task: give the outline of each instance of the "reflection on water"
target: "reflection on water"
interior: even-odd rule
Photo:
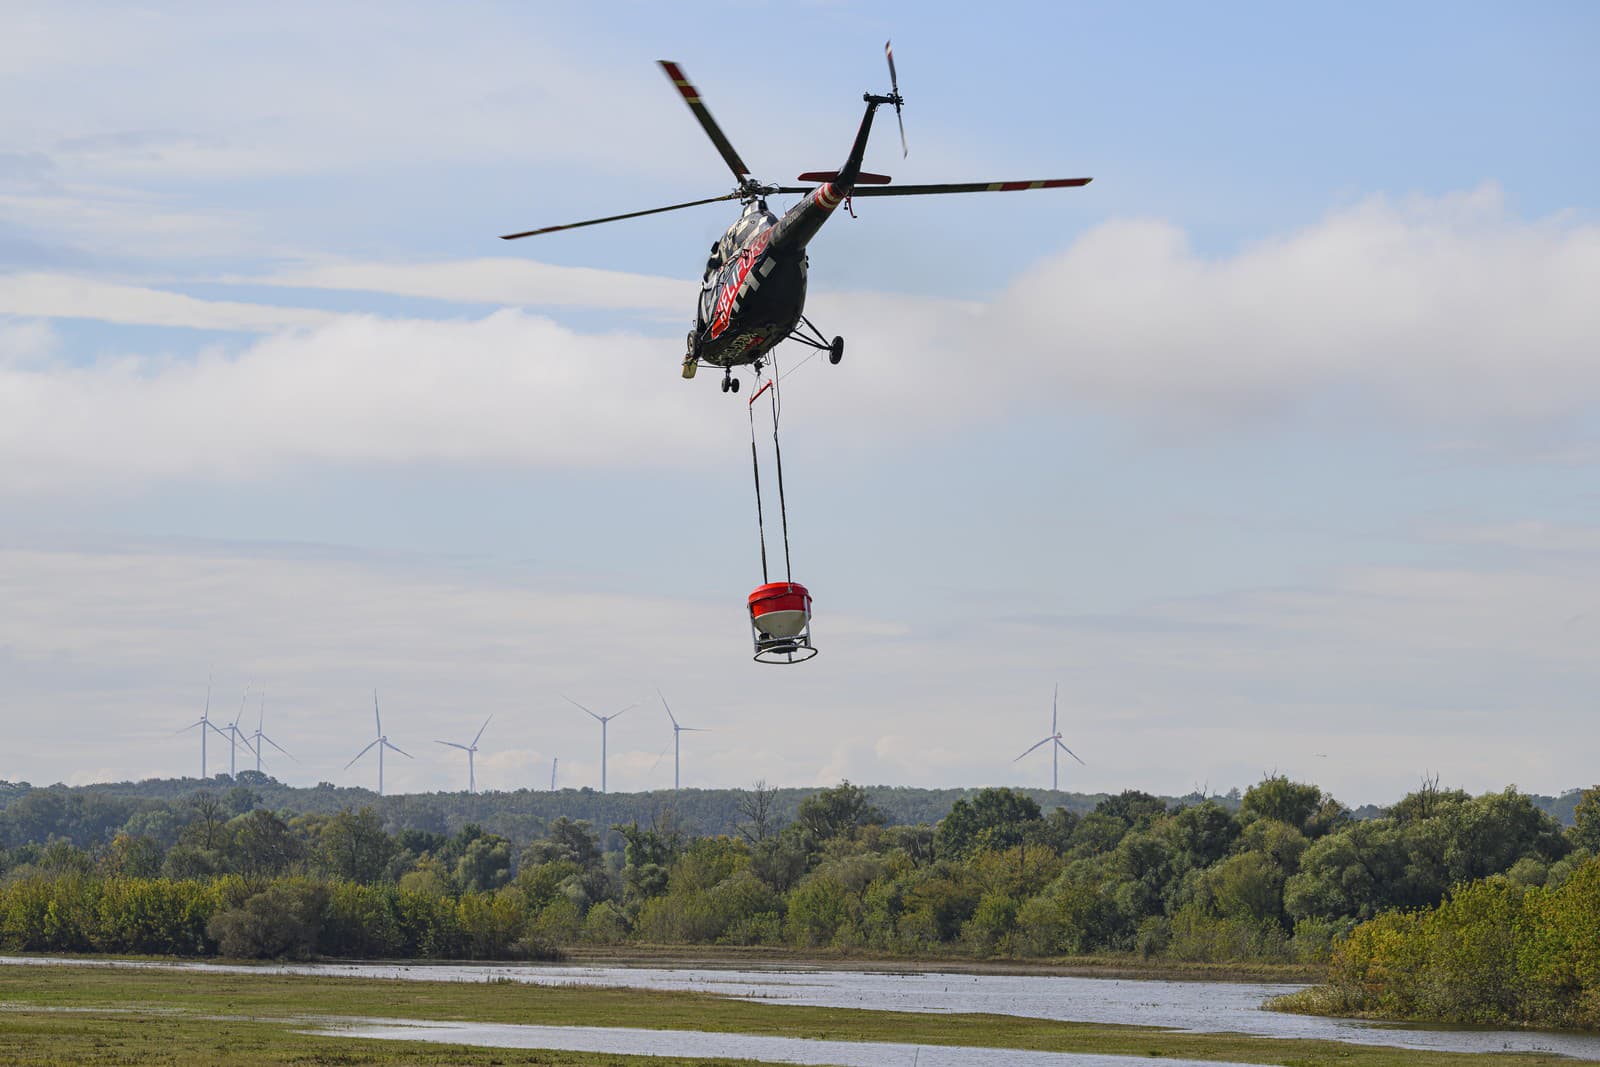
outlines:
[[[1242,1067],[1246,1065],[1184,1059],[944,1046],[822,1040],[736,1034],[618,1028],[534,1026],[510,1024],[449,1023],[411,1023],[391,1020],[385,1023],[316,1031],[354,1037],[450,1043],[503,1048],[540,1049],[696,1058],[752,1059],[766,1062],[861,1067],[991,1067],[999,1063],[1009,1067]]]
[[[585,985],[700,992],[787,1004],[936,1013],[979,1012],[1057,1020],[1153,1026],[1200,1032],[1234,1032],[1282,1038],[1319,1039],[1417,1049],[1470,1052],[1544,1051],[1600,1062],[1600,1036],[1561,1033],[1423,1028],[1260,1011],[1264,999],[1302,987],[1284,984],[1161,981],[1036,975],[976,975],[939,972],[866,972],[800,968],[741,969],[593,966],[340,963],[249,965],[0,957],[0,963],[73,964],[247,973],[277,973],[474,982],[505,980],[548,985]]]

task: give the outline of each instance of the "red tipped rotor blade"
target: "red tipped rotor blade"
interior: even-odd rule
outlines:
[[[584,227],[671,211],[739,198],[737,192],[711,198],[640,211],[516,233],[501,235],[501,239],[508,240],[544,234],[558,231]]]
[[[908,147],[903,123],[902,110],[892,49],[892,42],[886,40],[885,49],[886,57],[891,77],[891,90],[895,100],[895,107],[900,136],[902,141],[903,157],[908,157]]]
[[[1084,186],[1091,182],[1092,178],[1061,179],[912,185],[888,187],[857,187],[850,193],[853,197],[931,195],[936,194],[1005,191],[1017,191]]]
[[[743,162],[702,101],[698,91],[688,79],[677,63],[660,59],[658,63],[676,87],[702,127],[736,178],[741,180],[751,173]]]

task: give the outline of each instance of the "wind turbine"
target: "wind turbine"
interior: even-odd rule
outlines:
[[[374,747],[378,747],[378,796],[383,796],[383,752],[385,748],[391,749],[408,758],[415,758],[411,755],[390,742],[382,730],[376,691],[374,691],[374,706],[375,720],[377,727],[377,738],[364,748],[344,767],[347,769],[352,766],[363,756]]]
[[[658,688],[658,693],[673,725],[674,767],[674,790],[679,789],[679,735],[683,732],[707,732],[707,728],[700,728],[684,727],[680,725],[671,711],[663,695]]]
[[[467,745],[440,740],[436,740],[436,743],[460,749],[467,752],[469,760],[469,793],[475,793],[475,779],[474,760],[478,742],[492,717],[492,714],[484,723],[471,743]]]
[[[262,770],[263,742],[270,745],[293,760],[299,761],[274,741],[265,735],[262,728],[264,720],[264,691],[260,696],[260,706],[257,729],[252,736],[254,740],[254,750],[256,757],[256,770],[259,774]]]
[[[209,675],[204,713],[196,722],[174,732],[181,733],[197,727],[201,728],[202,746],[202,771],[201,780],[207,780],[207,735],[208,730],[227,736],[226,732],[209,720],[209,708],[212,686],[212,681]]]
[[[241,700],[241,706],[239,712],[222,733],[230,737],[230,778],[236,778],[236,760],[237,748],[241,742],[241,738],[246,738],[243,742],[248,751],[254,752],[249,743],[248,736],[239,729],[238,722],[244,712],[250,686],[248,682]]]
[[[559,757],[553,757],[552,761],[550,785],[550,791],[554,793],[556,786],[556,775]]]
[[[637,704],[631,704],[617,712],[607,716],[598,715],[588,708],[563,694],[563,698],[581,709],[601,723],[602,727],[602,794],[606,793],[607,731],[609,721],[632,709]]]
[[[1061,741],[1062,736],[1057,726],[1057,704],[1060,684],[1056,684],[1052,705],[1052,733],[1033,745],[1012,762],[1016,762],[1041,746],[1054,742],[1051,752],[1052,756],[1052,790],[1059,790],[1059,751],[1065,751],[1082,765],[1083,761]]]

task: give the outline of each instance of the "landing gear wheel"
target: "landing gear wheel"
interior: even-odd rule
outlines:
[[[739,379],[735,378],[731,380],[731,391],[735,393],[739,392],[740,383]]]
[[[844,348],[844,339],[840,336],[835,336],[832,341],[828,349],[828,357],[831,364],[838,365],[842,359]]]
[[[730,390],[730,379],[726,377],[721,381],[721,390],[725,393]]]

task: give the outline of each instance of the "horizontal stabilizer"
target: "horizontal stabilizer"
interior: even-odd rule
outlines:
[[[839,175],[837,171],[816,171],[803,173],[796,179],[800,181],[822,183],[836,181]],[[856,180],[857,185],[887,185],[892,181],[891,176],[860,172]]]

